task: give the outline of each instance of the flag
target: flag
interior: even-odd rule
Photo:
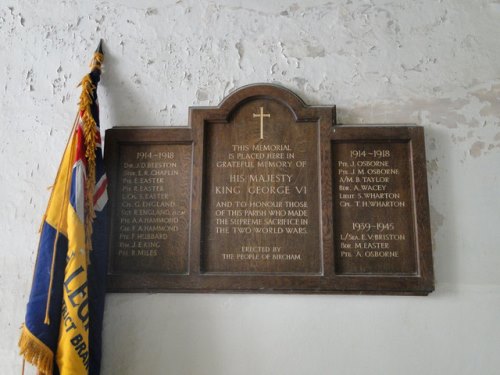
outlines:
[[[19,343],[20,352],[24,359],[35,366],[42,375],[98,375],[100,371],[102,322],[104,306],[106,264],[107,260],[106,220],[107,182],[102,155],[97,95],[97,87],[100,77],[103,56],[101,42],[91,61],[91,72],[83,78],[81,85],[82,89],[77,116],[57,174],[48,205],[42,221],[40,239],[29,301]]]

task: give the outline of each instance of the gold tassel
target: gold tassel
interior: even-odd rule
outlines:
[[[91,70],[93,70],[97,69],[101,70],[102,63],[104,58],[104,56],[103,54],[99,52],[95,52],[91,61],[90,66]]]
[[[90,252],[92,249],[92,224],[95,217],[94,204],[94,193],[96,181],[95,170],[96,161],[95,160],[95,155],[97,131],[97,125],[92,115],[90,106],[93,102],[92,93],[96,88],[93,84],[89,74],[83,78],[80,84],[82,88],[79,104],[80,115],[82,120],[82,124],[86,152],[87,168],[86,197],[85,195],[85,221],[86,243],[87,263],[90,263]],[[90,64],[92,70],[101,69],[103,58],[103,53],[96,52]]]
[[[37,367],[38,371],[43,375],[52,375],[54,354],[44,343],[37,338],[23,325],[20,339],[18,345],[20,349],[20,353],[26,361]]]

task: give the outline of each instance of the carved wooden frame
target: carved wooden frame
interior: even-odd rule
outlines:
[[[188,251],[189,262],[187,272],[183,274],[171,274],[159,272],[123,272],[113,267],[112,259],[114,242],[110,241],[110,266],[108,274],[108,292],[237,292],[282,293],[330,293],[403,294],[426,295],[434,289],[424,143],[423,128],[415,126],[397,126],[383,127],[371,125],[341,126],[335,123],[335,106],[308,106],[292,92],[280,86],[267,84],[245,86],[231,94],[218,107],[191,107],[189,113],[189,128],[159,128],[125,127],[109,129],[106,134],[106,158],[110,187],[110,232],[116,240],[117,227],[116,218],[118,209],[113,202],[119,188],[117,180],[118,168],[116,164],[120,153],[120,145],[132,142],[144,144],[162,142],[166,144],[192,144],[192,171],[190,217],[190,233]],[[205,132],[212,124],[228,122],[233,114],[242,106],[256,100],[270,100],[279,102],[290,110],[297,122],[313,122],[317,124],[318,134],[319,166],[318,164],[321,216],[321,246],[322,266],[321,272],[316,275],[290,275],[216,274],[204,272],[201,262],[202,250],[204,179],[209,166],[205,164],[206,137]],[[336,143],[350,140],[391,140],[408,142],[411,151],[410,170],[413,191],[412,208],[415,238],[414,250],[418,259],[416,272],[411,275],[364,274],[350,275],[337,272],[334,240],[335,230],[332,184],[336,182],[332,175],[332,148]]]

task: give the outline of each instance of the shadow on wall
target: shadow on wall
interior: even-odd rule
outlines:
[[[101,104],[101,124],[106,117],[106,123],[107,127],[119,126],[136,126],[154,124],[155,120],[151,113],[147,110],[147,106],[142,104],[145,93],[138,92],[128,77],[123,74],[124,70],[120,68],[120,59],[110,51],[106,50],[106,45],[104,45],[105,57],[104,73],[101,79],[101,95],[99,99]]]
[[[455,285],[459,283],[459,277],[457,253],[456,249],[460,246],[458,233],[453,233],[453,228],[457,228],[455,209],[452,203],[457,201],[453,187],[445,184],[451,179],[444,176],[453,173],[451,161],[450,157],[438,157],[443,154],[442,150],[448,150],[452,149],[452,142],[450,137],[448,128],[433,126],[425,126],[426,138],[426,156],[428,163],[428,176],[429,194],[430,216],[436,289],[439,293],[439,284],[445,283]],[[446,217],[440,212],[447,212]],[[439,206],[439,212],[435,207]],[[432,161],[431,165],[428,161]]]

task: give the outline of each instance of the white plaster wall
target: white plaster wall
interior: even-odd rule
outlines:
[[[49,191],[74,117],[79,90],[75,87],[87,70],[88,61],[100,37],[105,39],[106,65],[100,89],[102,125],[186,125],[189,105],[215,105],[236,87],[255,82],[280,82],[304,98],[310,104],[337,104],[340,123],[416,123],[425,126],[436,281],[437,290],[428,297],[132,294],[108,295],[105,319],[103,374],[189,374],[193,375],[308,374],[498,374],[500,370],[500,97],[500,0],[460,0],[244,1],[148,0],[142,1],[0,0],[0,273],[0,374],[20,374],[21,363],[16,346],[30,287],[39,223],[47,202]]]

